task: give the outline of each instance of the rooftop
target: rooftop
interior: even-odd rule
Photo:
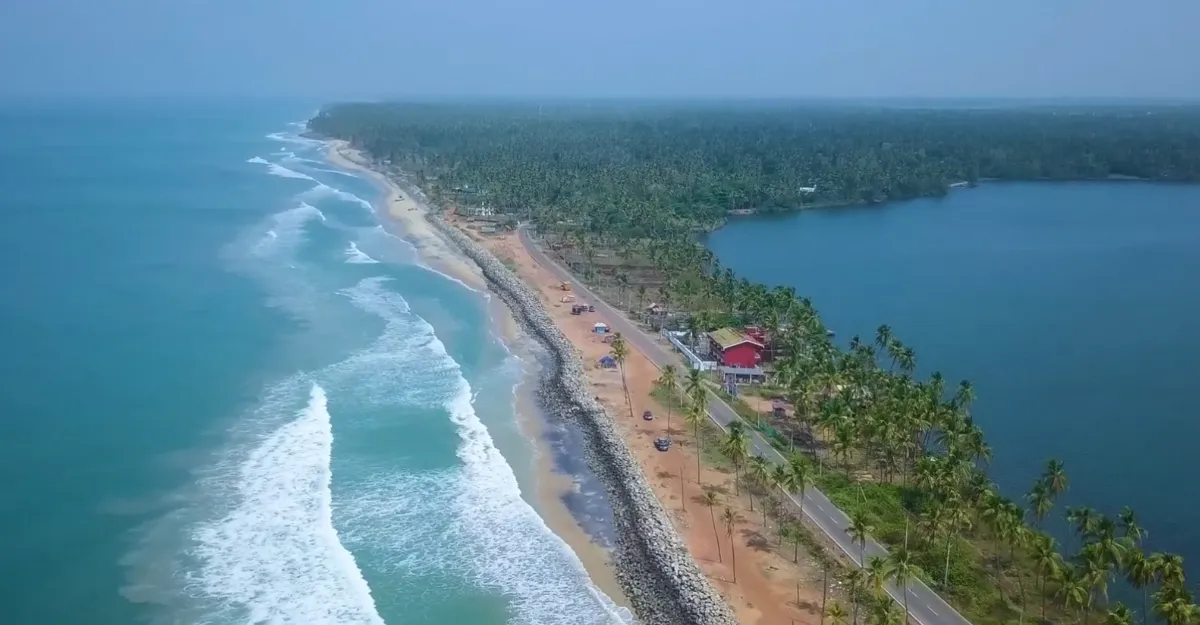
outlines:
[[[749,343],[761,348],[763,345],[758,341],[747,337],[736,330],[726,327],[708,333],[708,336],[723,349],[727,349],[736,345],[744,343]]]

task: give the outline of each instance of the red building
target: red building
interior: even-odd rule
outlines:
[[[753,368],[759,366],[761,359],[761,353],[764,347],[762,343],[731,328],[724,328],[708,333],[710,344],[710,353],[726,367]]]

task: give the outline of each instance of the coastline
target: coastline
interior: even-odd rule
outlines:
[[[640,622],[648,624],[732,625],[738,622],[732,609],[694,559],[650,481],[619,429],[615,417],[592,395],[580,349],[564,335],[543,304],[539,290],[525,282],[493,254],[438,214],[424,211],[414,203],[400,214],[427,222],[414,224],[414,232],[430,234],[439,244],[448,242],[479,268],[492,292],[501,298],[522,330],[544,348],[551,366],[541,369],[536,390],[538,402],[549,417],[546,422],[568,424],[578,430],[583,449],[576,460],[584,460],[607,496],[616,541],[611,553],[612,573]],[[399,188],[404,183],[387,179],[389,214],[397,213],[391,206],[412,198]],[[598,588],[605,577],[593,567],[588,571]],[[372,168],[371,162],[354,153],[361,161],[355,169]],[[378,171],[371,178],[379,183],[386,175]],[[572,532],[563,530],[562,540],[572,540]],[[571,545],[578,555],[586,545]],[[595,549],[594,541],[588,539],[586,548]],[[441,253],[442,260],[453,256]]]
[[[533,458],[529,461],[534,470],[532,492],[526,497],[550,529],[576,554],[594,585],[619,607],[630,608],[630,604],[617,580],[610,546],[602,545],[593,534],[604,534],[575,516],[566,500],[576,492],[578,476],[559,470],[548,434],[551,426],[546,415],[537,407],[534,394],[544,366],[530,355],[523,361],[521,378],[514,389],[513,411],[519,430],[533,448]],[[431,227],[425,216],[427,209],[381,172],[377,171],[363,154],[343,140],[323,139],[327,142],[326,158],[334,165],[363,174],[384,192],[383,200],[374,207],[386,229],[390,224],[400,230],[395,234],[414,246],[419,258],[429,263],[431,269],[489,296],[486,304],[496,335],[512,353],[528,352],[526,339],[507,305],[498,298],[490,297],[492,291],[478,266],[464,256]]]
[[[614,552],[617,578],[641,622],[649,624],[694,625],[732,625],[738,622],[731,608],[693,558],[660,499],[626,441],[618,431],[617,420],[591,391],[579,346],[565,336],[534,286],[528,284],[492,253],[463,231],[433,213],[427,219],[482,269],[493,289],[510,307],[521,326],[545,348],[554,362],[539,383],[538,398],[548,412],[576,425],[583,433],[584,457],[607,491],[618,538]]]
[[[375,207],[385,225],[390,223],[399,227],[401,237],[414,246],[419,257],[428,262],[432,268],[452,278],[477,291],[487,291],[487,285],[480,270],[455,251],[429,224],[424,217],[426,209],[416,202],[402,189],[384,175],[372,167],[370,160],[344,140],[334,139],[324,139],[328,146],[325,152],[327,159],[334,165],[361,173],[384,191],[383,205]]]
[[[724,214],[716,224],[710,228],[703,229],[704,236],[724,227],[732,219],[739,219],[751,217],[780,217],[813,210],[826,210],[852,208],[874,208],[918,200],[943,198],[959,190],[977,188],[986,184],[1003,183],[1094,183],[1098,182],[1135,183],[1177,183],[1182,181],[1161,180],[1113,174],[1106,177],[1088,178],[1037,178],[1023,179],[981,178],[973,184],[968,181],[958,181],[947,185],[945,193],[940,195],[930,194],[901,198],[886,198],[878,201],[856,200],[832,201],[769,210],[757,209],[733,209]]]

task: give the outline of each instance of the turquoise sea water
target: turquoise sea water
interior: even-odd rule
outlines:
[[[1200,436],[1200,330],[1195,321],[1200,305],[1200,186],[1123,183],[997,183],[953,192],[949,197],[869,207],[821,210],[776,217],[738,219],[711,236],[707,243],[724,264],[755,281],[792,286],[809,298],[844,344],[856,333],[870,343],[879,324],[888,323],[896,336],[915,350],[920,374],[941,371],[951,385],[964,378],[972,381],[978,396],[973,413],[994,449],[993,477],[1005,492],[1017,499],[1028,490],[1049,457],[1064,460],[1071,484],[1051,515],[1061,519],[1065,505],[1088,505],[1114,516],[1125,504],[1133,507],[1149,530],[1147,548],[1180,553],[1194,571],[1200,556],[1200,484],[1195,479],[1194,455]],[[1054,527],[1061,536],[1066,533],[1060,520]]]
[[[0,621],[7,624],[230,623],[598,623],[615,621],[617,612],[591,584],[574,554],[549,530],[521,494],[530,486],[532,447],[516,427],[512,405],[523,362],[494,337],[486,297],[422,265],[410,247],[383,227],[369,205],[380,194],[369,182],[325,163],[319,143],[297,136],[311,106],[159,104],[5,106],[0,112],[0,182],[5,190],[0,231],[0,338],[4,347],[0,380],[0,470],[5,490],[0,506]]]

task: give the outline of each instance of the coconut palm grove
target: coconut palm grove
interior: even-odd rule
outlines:
[[[732,214],[869,203],[947,193],[952,186],[999,180],[1082,180],[1131,178],[1173,181],[1200,181],[1200,107],[1041,107],[946,110],[791,104],[726,105],[606,104],[453,105],[380,103],[331,106],[310,122],[312,131],[350,141],[422,188],[438,205],[508,216],[534,226],[540,243],[613,302],[655,324],[667,324],[696,334],[726,326],[758,325],[772,339],[771,378],[757,392],[788,401],[787,416],[758,412],[696,372],[664,371],[663,392],[699,445],[716,446],[774,523],[778,538],[820,555],[828,574],[842,579],[849,605],[834,602],[823,610],[832,623],[901,623],[903,613],[882,590],[919,577],[974,623],[1200,623],[1200,615],[1180,556],[1143,550],[1145,531],[1131,508],[1111,518],[1090,508],[1058,508],[1055,501],[1070,488],[1069,468],[1050,458],[1026,493],[1001,493],[987,476],[992,449],[970,414],[975,387],[938,372],[919,378],[917,352],[882,324],[873,336],[837,338],[824,326],[815,304],[791,289],[752,283],[725,268],[696,239]],[[778,488],[794,492],[817,486],[851,518],[850,536],[861,545],[868,535],[888,547],[891,556],[857,565],[827,555],[821,536],[770,494]],[[718,439],[701,424],[708,392],[720,393],[742,414],[743,423]],[[790,459],[785,469],[750,455],[746,430],[756,428]],[[655,302],[663,313],[644,315],[647,302]]]

